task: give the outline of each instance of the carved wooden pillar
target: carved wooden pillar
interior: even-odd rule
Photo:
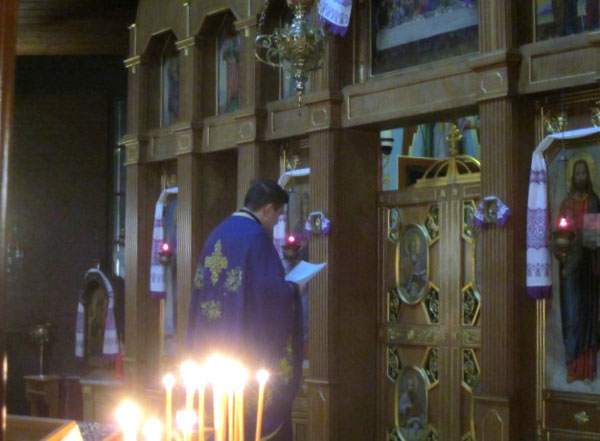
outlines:
[[[482,233],[483,252],[482,273],[482,307],[481,311],[482,337],[481,363],[482,367],[480,394],[476,398],[475,420],[478,431],[478,439],[485,435],[485,439],[510,440],[510,401],[514,388],[516,342],[514,338],[514,297],[523,294],[518,288],[523,283],[517,278],[524,273],[515,266],[515,254],[524,253],[523,242],[518,243],[519,215],[521,198],[515,184],[519,167],[515,167],[515,144],[517,136],[516,106],[510,98],[502,98],[480,104],[482,158],[482,192],[484,196],[495,195],[513,209],[514,216],[505,228],[490,228]]]
[[[154,209],[152,197],[160,187],[160,176],[147,165],[138,163],[128,163],[126,193],[126,271],[125,290],[126,294],[125,305],[125,356],[127,380],[139,390],[154,379],[156,373],[150,372],[157,367],[160,359],[158,340],[160,335],[158,326],[148,326],[149,323],[159,323],[159,302],[151,300],[149,283],[150,267],[150,257]]]
[[[200,120],[202,100],[198,98],[201,90],[201,57],[202,41],[191,37],[176,43],[180,53],[180,90],[186,92],[181,94],[180,103],[180,118],[182,122],[175,131],[178,135],[177,142],[177,183],[179,189],[177,211],[177,326],[178,345],[182,349],[186,331],[195,271],[202,244],[201,238],[202,224],[202,158],[199,153],[202,141],[202,125],[196,122],[196,115]]]
[[[127,379],[139,390],[153,378],[151,370],[157,366],[159,361],[159,326],[148,327],[148,323],[159,323],[159,303],[151,299],[149,293],[150,255],[152,235],[154,204],[153,198],[160,188],[160,175],[144,162],[147,141],[144,135],[147,121],[147,80],[146,67],[138,55],[125,61],[128,72],[128,133],[122,141],[126,149],[127,180],[126,189],[126,234],[125,238],[126,256],[125,301],[125,355],[124,359]]]
[[[527,191],[526,183],[527,167],[523,151],[527,149],[519,145],[519,106],[516,99],[510,96],[510,92],[515,89],[515,77],[511,66],[500,67],[490,66],[487,73],[481,73],[481,83],[482,95],[479,110],[481,125],[481,184],[483,196],[497,196],[512,209],[513,215],[505,228],[490,227],[482,232],[482,298],[481,321],[482,325],[481,380],[479,392],[475,398],[474,419],[477,439],[496,440],[502,441],[514,439],[518,412],[515,398],[519,340],[517,332],[518,319],[516,307],[519,296],[524,296],[525,214]],[[485,0],[480,3],[480,47],[483,54],[507,52],[515,47],[515,37],[514,2],[507,0]],[[497,96],[490,96],[488,84],[494,86],[493,75],[503,79],[505,91],[499,84]]]
[[[378,132],[332,129],[310,133],[310,181],[311,211],[323,211],[333,223],[330,236],[313,236],[310,245],[310,261],[315,262],[328,262],[327,267],[310,284],[309,352],[310,365],[308,383],[309,432],[308,440],[373,440],[375,429],[375,407],[376,339],[376,242],[377,232],[376,203],[378,147]]]
[[[340,439],[332,422],[334,414],[332,407],[332,396],[335,379],[334,374],[334,335],[335,331],[334,300],[332,277],[334,270],[333,249],[330,243],[333,236],[316,237],[311,240],[309,252],[311,262],[328,262],[328,266],[310,282],[309,325],[309,358],[310,362],[308,384],[308,398],[309,418],[308,439],[319,441]],[[312,133],[309,137],[310,147],[310,211],[321,210],[334,222],[338,219],[334,214],[334,195],[333,176],[336,148],[335,144],[339,136],[337,132],[328,130]]]
[[[261,149],[259,143],[252,143],[238,147],[238,158],[237,165],[238,169],[237,190],[237,206],[240,207],[243,205],[245,195],[250,186],[251,182],[257,178],[261,178],[260,173],[260,155]]]
[[[8,159],[11,146],[11,139],[14,101],[15,53],[17,26],[17,0],[3,0],[0,4],[0,181],[0,250],[5,251],[6,235],[6,219],[8,172]],[[6,255],[3,251],[0,260],[0,441],[5,440],[6,418],[5,389],[7,380],[6,351],[5,307],[6,285]]]
[[[199,155],[190,152],[179,156],[177,160],[177,172],[179,189],[177,211],[177,284],[178,302],[177,309],[178,339],[179,345],[183,344],[186,330],[194,276],[197,262],[202,246],[201,239],[202,218],[201,165],[201,160]]]

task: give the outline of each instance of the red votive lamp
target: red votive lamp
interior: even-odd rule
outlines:
[[[161,264],[165,265],[169,264],[171,259],[172,253],[171,253],[169,244],[165,241],[161,246],[159,252],[158,251],[159,256],[159,260]]]
[[[558,228],[563,229],[568,229],[570,225],[568,220],[564,217],[561,217],[558,222]]]
[[[555,254],[563,262],[564,262],[571,247],[575,239],[575,232],[571,228],[571,221],[565,217],[560,217],[558,221],[558,229],[552,232],[552,242]]]
[[[285,243],[282,248],[283,250],[283,254],[285,259],[291,262],[295,262],[298,258],[298,254],[299,246],[297,239],[294,235],[287,235]]]

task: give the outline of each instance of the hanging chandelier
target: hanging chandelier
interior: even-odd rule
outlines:
[[[258,34],[255,39],[255,56],[262,62],[273,67],[280,67],[291,74],[295,81],[295,87],[298,100],[298,108],[301,104],[309,72],[317,70],[322,66],[326,39],[326,35],[322,28],[316,28],[308,22],[308,17],[315,0],[286,0],[293,13],[293,18],[291,23],[280,28],[276,28],[271,34],[262,34],[267,9],[269,0],[265,0],[265,4],[259,20],[258,29]]]

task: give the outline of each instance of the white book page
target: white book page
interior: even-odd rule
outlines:
[[[302,285],[309,281],[320,271],[328,264],[326,263],[315,264],[304,261],[301,261],[286,275],[285,280],[296,283]]]

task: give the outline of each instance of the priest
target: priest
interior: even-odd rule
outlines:
[[[191,302],[186,341],[189,350],[198,358],[215,353],[226,355],[239,360],[251,370],[266,368],[271,374],[267,391],[262,429],[263,438],[285,441],[292,441],[291,408],[301,379],[302,347],[302,311],[298,286],[285,280],[285,272],[271,237],[272,230],[288,201],[288,194],[274,181],[264,179],[252,184],[246,195],[243,207],[222,222],[208,237],[198,262]],[[246,439],[253,439],[256,412],[251,398],[257,395],[248,392]]]

